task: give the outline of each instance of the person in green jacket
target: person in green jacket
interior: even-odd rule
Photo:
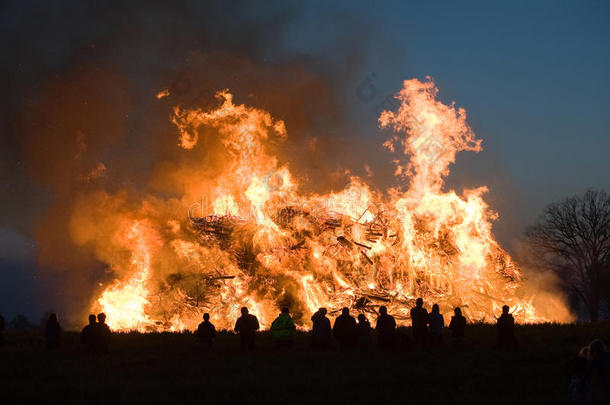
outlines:
[[[274,320],[271,326],[271,334],[274,341],[275,347],[288,347],[292,345],[294,337],[296,336],[296,328],[292,318],[290,316],[288,308],[284,307],[281,311],[280,315]]]

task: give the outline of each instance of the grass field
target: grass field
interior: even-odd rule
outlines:
[[[374,405],[385,403],[426,404],[559,404],[566,403],[567,377],[563,365],[584,345],[598,336],[610,343],[610,323],[593,325],[537,325],[518,327],[519,348],[499,350],[495,348],[495,327],[487,325],[471,325],[467,330],[468,339],[463,350],[454,350],[450,347],[422,350],[408,347],[408,342],[395,352],[381,352],[374,346],[368,350],[318,352],[310,350],[308,335],[300,333],[292,349],[274,350],[268,333],[259,334],[257,352],[245,354],[240,351],[237,337],[229,333],[219,333],[214,351],[209,354],[200,352],[195,337],[187,333],[137,334],[114,334],[111,353],[97,357],[87,356],[79,346],[77,333],[65,332],[60,350],[48,352],[37,332],[7,332],[5,344],[0,349],[0,380],[3,387],[0,393],[7,404],[33,402],[60,403],[367,403]],[[599,390],[595,388],[595,403],[602,403]],[[400,332],[409,336],[410,331],[405,329]]]

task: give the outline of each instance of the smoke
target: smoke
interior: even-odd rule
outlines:
[[[302,11],[298,4],[275,1],[262,3],[245,1],[196,3],[188,2],[63,2],[29,7],[16,1],[3,3],[3,38],[13,38],[5,47],[8,64],[4,66],[3,129],[2,167],[13,195],[6,201],[4,225],[29,235],[36,241],[38,262],[44,285],[55,294],[50,305],[80,317],[87,309],[92,294],[118,270],[103,264],[127,259],[108,257],[116,251],[100,251],[95,241],[109,236],[113,217],[135,208],[141,211],[162,199],[170,202],[159,209],[181,209],[185,202],[176,200],[192,188],[202,175],[211,174],[220,162],[214,162],[214,138],[199,152],[183,156],[176,146],[177,131],[168,118],[174,105],[206,108],[215,103],[214,92],[230,88],[238,102],[255,105],[286,121],[291,136],[277,152],[280,159],[289,163],[304,185],[315,191],[342,187],[350,172],[343,169],[362,154],[362,144],[342,142],[337,135],[351,132],[342,96],[346,88],[356,82],[368,39],[376,35],[362,23],[349,35],[334,39],[334,44],[320,54],[296,54],[285,47],[288,30]],[[156,93],[167,88],[169,95],[157,100]],[[143,203],[139,196],[151,196]]]
[[[514,241],[514,258],[518,262],[523,273],[523,283],[520,289],[523,294],[532,297],[532,302],[541,315],[549,319],[558,319],[564,322],[570,322],[575,320],[577,315],[570,310],[574,307],[569,305],[569,301],[566,293],[568,289],[560,279],[550,270],[542,265],[538,254],[524,238],[520,238]]]
[[[323,39],[329,44],[311,53],[296,53],[289,44],[307,33],[298,31],[297,21],[304,10],[297,2],[222,2],[64,2],[27,7],[16,1],[3,3],[3,35],[8,63],[3,66],[3,146],[0,150],[3,179],[11,196],[0,202],[7,215],[1,226],[14,229],[34,239],[42,283],[54,294],[49,304],[80,323],[92,300],[114,277],[125,278],[132,252],[124,247],[132,242],[119,239],[116,232],[135,211],[143,234],[154,217],[186,219],[185,207],[202,197],[204,179],[216,177],[224,169],[220,140],[213,131],[202,134],[195,149],[187,152],[178,147],[179,131],[171,121],[174,106],[209,111],[218,104],[214,93],[229,88],[237,103],[254,106],[285,122],[290,137],[268,145],[270,153],[289,166],[303,192],[325,192],[343,189],[354,169],[368,170],[371,183],[386,186],[392,170],[371,172],[363,163],[380,141],[359,139],[345,102],[346,93],[353,97],[371,41],[383,42],[384,64],[405,56],[365,23],[346,14],[321,13],[319,24],[332,26],[339,35]],[[179,286],[189,269],[177,273],[180,265],[165,258],[176,257],[177,246],[163,246],[154,265],[161,278],[171,278]],[[179,222],[154,224],[162,239],[183,239]],[[289,301],[297,287],[284,280],[283,301]],[[219,264],[230,262],[218,251]],[[209,263],[209,272],[218,263]]]

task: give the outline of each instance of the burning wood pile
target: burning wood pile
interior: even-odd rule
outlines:
[[[292,232],[295,240],[301,238],[297,243],[271,248],[265,254],[276,254],[279,250],[285,255],[293,254],[298,258],[301,254],[298,250],[308,249],[307,237],[329,240],[322,252],[326,257],[341,262],[341,267],[359,266],[363,260],[374,269],[376,264],[369,254],[375,244],[383,242],[391,246],[397,246],[399,242],[398,230],[389,225],[394,222],[381,212],[372,215],[373,210],[370,206],[356,218],[336,212],[313,212],[288,206],[280,209],[274,219],[282,229]],[[426,301],[438,303],[450,302],[457,297],[448,295],[445,290],[422,286],[417,296],[408,296],[401,292],[386,288],[382,285],[377,285],[373,288],[369,285],[360,285],[355,279],[354,284],[349,288],[351,300],[329,307],[329,314],[339,313],[345,304],[354,310],[376,316],[380,306],[398,309],[403,308],[396,315],[398,319],[408,320],[404,309],[414,307],[416,298],[422,296]],[[256,253],[252,251],[245,253],[235,247],[243,245],[237,238],[243,237],[248,224],[247,220],[231,215],[218,215],[214,214],[201,218],[189,216],[190,225],[197,234],[201,244],[205,246],[216,245],[222,249],[231,253],[241,269],[247,271],[253,261],[245,262],[242,257],[255,257]],[[504,251],[498,250],[496,258],[498,273],[510,283],[518,283],[521,279],[519,269],[510,262],[506,263]],[[445,237],[438,240],[435,247],[446,260],[446,265],[454,265],[450,258],[459,254],[460,250]],[[294,223],[297,216],[310,223],[313,233],[300,234]],[[360,226],[364,229],[363,241],[356,240],[351,230],[353,226]],[[491,318],[494,314],[492,308],[477,306],[477,314],[487,313]],[[488,299],[500,302],[501,298],[494,297],[480,293]],[[232,279],[236,276],[219,276],[211,279]],[[367,212],[370,214],[367,221],[362,225],[362,219]],[[325,233],[332,235],[329,239],[319,237]]]

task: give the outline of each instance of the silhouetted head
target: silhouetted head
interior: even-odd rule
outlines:
[[[210,317],[209,313],[204,313],[203,316],[204,321],[208,321]]]
[[[90,314],[88,318],[89,324],[95,324],[96,320],[96,315],[92,314]]]
[[[508,305],[504,305],[502,308],[503,315],[504,314],[508,314],[509,312],[509,307]]]
[[[455,309],[454,307],[454,313],[456,316],[461,315],[461,309],[460,307],[456,307]]]
[[[325,308],[320,308],[319,311],[320,314],[325,315],[327,314],[327,309]]]
[[[57,315],[55,313],[51,313],[49,316],[48,321],[51,322],[56,323],[58,322]]]
[[[349,315],[349,308],[345,307],[342,310],[342,315]]]
[[[432,312],[434,313],[438,313],[440,312],[438,304],[434,304],[432,308]]]
[[[99,323],[105,323],[106,317],[106,315],[102,312],[97,315],[97,319]]]
[[[422,298],[418,298],[416,301],[416,306],[421,307],[423,306],[423,302],[424,303]]]
[[[385,306],[381,306],[379,309],[379,313],[382,315],[386,315],[387,313],[387,308]]]
[[[241,310],[241,314],[244,315],[248,314],[249,312],[247,307],[242,307]]]
[[[359,314],[357,318],[359,322],[362,322],[366,321],[366,318],[364,314]]]

